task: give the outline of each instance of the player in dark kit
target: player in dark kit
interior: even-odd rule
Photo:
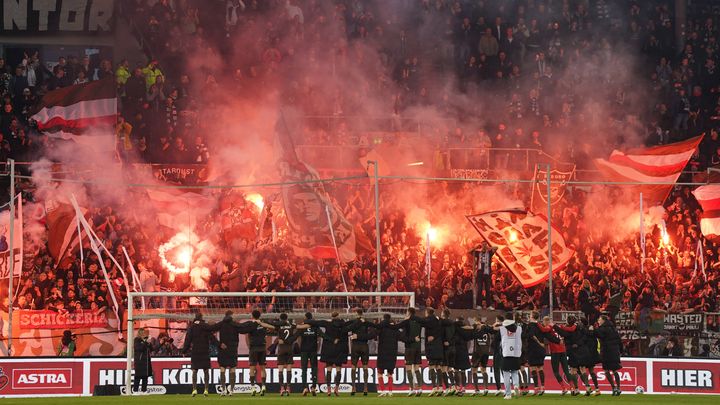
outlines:
[[[259,395],[264,396],[266,392],[265,379],[265,373],[267,346],[266,339],[268,329],[273,330],[274,326],[261,321],[261,312],[255,309],[252,313],[252,320],[243,323],[239,325],[240,332],[248,335],[250,378],[250,382],[252,385],[252,396],[256,395],[255,385],[260,385]]]
[[[218,352],[218,363],[220,367],[220,383],[223,388],[219,395],[223,396],[225,395],[232,396],[234,390],[236,377],[235,375],[238,359],[238,350],[239,340],[238,335],[240,332],[238,324],[233,321],[232,315],[232,311],[227,311],[223,320],[212,325],[211,332],[219,331],[219,336],[220,346]],[[225,375],[226,377],[226,370],[229,370],[229,388],[226,384]]]
[[[618,396],[621,394],[620,385],[620,379],[617,371],[622,368],[620,357],[620,349],[621,339],[614,325],[607,316],[603,315],[598,319],[598,327],[594,329],[593,335],[597,338],[600,344],[600,356],[603,368],[613,391],[612,396]],[[593,330],[592,326],[590,329]]]
[[[405,349],[405,368],[410,388],[407,396],[418,396],[422,395],[422,369],[421,346],[421,341],[422,327],[416,314],[415,308],[408,308],[405,320],[398,325],[404,333]]]
[[[368,341],[374,337],[371,330],[371,323],[366,321],[363,317],[363,309],[356,310],[357,317],[347,325],[347,330],[351,333],[350,340],[350,353],[352,368],[352,389],[351,396],[354,396],[357,391],[357,385],[359,378],[359,373],[358,364],[362,361],[363,378],[364,386],[363,393],[364,397],[368,395],[368,380],[369,376],[368,369],[369,356],[370,354]]]
[[[533,311],[530,316],[530,321],[526,326],[523,335],[527,337],[528,346],[527,347],[527,359],[534,385],[534,390],[533,395],[543,395],[545,382],[544,365],[546,354],[546,348],[544,343],[546,335],[542,332],[538,323],[540,320],[540,315],[538,311]]]
[[[555,325],[555,329],[564,339],[568,355],[568,362],[571,374],[576,381],[579,377],[586,388],[586,396],[590,395],[592,391],[588,383],[586,372],[581,372],[581,368],[583,364],[587,364],[590,353],[585,342],[586,338],[586,334],[582,325],[578,323],[576,317],[571,315],[567,317],[566,325]]]
[[[484,387],[483,395],[488,395],[488,379],[487,368],[489,359],[489,355],[491,347],[491,339],[493,335],[493,327],[481,323],[475,325],[473,333],[472,374],[472,382],[474,386],[474,391],[473,395],[480,395],[478,376],[479,372],[482,376]]]
[[[600,394],[598,378],[595,372],[595,367],[600,361],[600,357],[598,351],[598,340],[594,335],[593,331],[589,329],[590,324],[587,318],[581,318],[581,322],[583,325],[583,331],[585,334],[585,344],[588,350],[587,362],[581,365],[580,372],[589,374],[589,375],[592,380],[594,389],[592,393],[593,396],[601,395]]]
[[[495,396],[499,396],[503,394],[501,387],[502,364],[503,358],[500,332],[497,330],[493,330],[492,346],[493,350],[493,368],[494,382],[496,387],[496,391]],[[496,324],[501,323],[506,319],[502,316],[497,314],[496,319]]]
[[[377,379],[379,387],[378,391],[378,396],[392,396],[393,387],[394,381],[393,377],[397,361],[398,351],[398,343],[402,338],[403,334],[401,334],[396,325],[391,322],[390,314],[383,314],[383,320],[376,324],[371,325],[377,332],[378,345],[377,354],[377,369],[379,374]]]
[[[318,380],[318,339],[325,336],[320,328],[306,324],[296,326],[295,336],[300,338],[300,348],[302,376],[302,382],[304,387],[303,396],[307,396],[311,392],[313,396],[317,396]],[[310,366],[312,375],[312,384],[308,389],[308,365]],[[312,319],[312,313],[308,312],[305,315],[306,321]]]
[[[521,339],[522,344],[520,362],[521,360],[521,366],[519,371],[520,389],[523,396],[528,395],[529,391],[530,374],[528,368],[528,341],[527,337],[525,333],[523,333]],[[527,328],[525,324],[520,313],[515,313],[515,321],[516,325],[520,327],[523,331]]]
[[[445,386],[444,396],[453,395],[457,392],[455,377],[456,344],[456,326],[451,317],[449,309],[444,309],[442,313],[441,320],[443,340],[443,350],[442,373],[441,377],[442,381]]]
[[[426,355],[430,369],[430,377],[433,383],[433,389],[428,396],[438,396],[442,394],[442,377],[443,373],[442,368],[442,364],[444,359],[443,336],[443,326],[440,319],[436,316],[433,308],[427,308],[425,312],[426,317],[420,319],[420,324],[425,328],[426,342]]]
[[[278,336],[277,343],[277,359],[278,369],[280,376],[280,396],[289,396],[290,392],[290,378],[292,375],[292,368],[294,364],[293,353],[293,343],[297,337],[295,333],[295,326],[289,321],[287,313],[281,313],[279,321],[271,324]]]
[[[347,323],[339,318],[339,313],[333,312],[331,321],[306,319],[305,323],[311,326],[320,327],[324,328],[324,335],[321,351],[321,361],[325,363],[326,367],[326,373],[327,395],[329,396],[334,392],[335,396],[339,396],[339,387],[342,375],[341,371],[348,358],[348,332],[346,328]],[[335,371],[334,381],[333,379],[333,371]]]
[[[454,379],[455,383],[456,395],[460,396],[464,395],[467,383],[467,370],[471,368],[470,357],[468,349],[468,342],[474,339],[474,328],[466,324],[464,318],[459,317],[454,321],[455,330],[454,337],[455,351],[455,359],[453,363],[455,371]]]
[[[195,318],[187,330],[185,340],[183,347],[183,353],[190,352],[191,356],[192,384],[192,397],[197,395],[198,370],[204,370],[204,395],[208,396],[209,391],[210,371],[211,366],[210,359],[210,346],[218,344],[217,340],[211,332],[210,327],[203,319],[202,314],[196,313]]]

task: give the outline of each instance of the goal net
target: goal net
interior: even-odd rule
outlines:
[[[260,310],[264,319],[277,319],[281,313],[286,313],[290,319],[299,320],[304,318],[306,312],[311,312],[314,319],[327,319],[335,312],[349,316],[357,309],[363,309],[367,318],[378,318],[387,313],[396,318],[403,317],[407,309],[415,306],[415,296],[413,292],[243,292],[227,293],[199,292],[131,292],[128,296],[127,329],[127,355],[126,392],[131,393],[133,361],[133,343],[137,330],[142,327],[148,328],[151,336],[159,340],[161,334],[168,340],[174,336],[183,339],[188,322],[199,312],[207,322],[220,321],[229,309],[237,319],[248,319],[253,310]],[[174,339],[177,348],[180,339]]]

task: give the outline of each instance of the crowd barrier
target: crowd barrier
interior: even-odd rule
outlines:
[[[14,358],[0,360],[0,397],[12,397],[117,395],[125,392],[126,362],[125,358]],[[676,359],[622,358],[623,367],[619,372],[622,390],[632,395],[638,387],[642,387],[647,394],[720,394],[720,362],[710,360]],[[189,394],[191,378],[188,358],[161,358],[152,360],[153,376],[149,381],[151,394]],[[236,372],[238,383],[236,393],[249,393],[250,384],[247,358],[241,358]],[[408,389],[403,359],[398,359],[393,389],[399,393]],[[275,358],[268,358],[267,386],[271,392],[278,390],[279,377]],[[550,392],[558,392],[561,388],[552,376],[550,362],[546,358],[546,389]],[[214,360],[210,379],[210,392],[215,393],[221,377],[217,365]],[[351,370],[348,366],[342,371],[341,391],[348,392]],[[604,372],[598,367],[597,372],[601,391],[608,393],[610,388]],[[301,386],[301,372],[297,368],[292,371],[291,382],[297,393]],[[370,360],[371,371],[368,378],[369,388],[374,391],[377,375],[374,369],[376,358]],[[431,389],[429,371],[424,363],[423,376],[423,387],[426,392]],[[494,389],[494,379],[491,367],[492,361],[488,369],[490,388]],[[319,376],[324,376],[323,366],[320,362]],[[296,366],[300,363],[296,357]]]

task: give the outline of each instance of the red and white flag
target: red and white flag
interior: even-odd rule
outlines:
[[[40,131],[79,134],[98,127],[111,127],[116,124],[117,116],[117,100],[116,87],[112,78],[71,86],[51,91],[44,95],[38,110],[31,118],[35,120]]]
[[[180,230],[193,229],[196,225],[199,219],[209,214],[216,205],[215,200],[199,193],[170,188],[164,189],[160,189],[148,188],[146,191],[151,202],[157,210],[157,218],[159,224],[173,229]]]
[[[13,273],[14,277],[19,277],[22,271],[23,263],[23,222],[22,197],[19,193],[12,201],[13,205],[17,200],[16,209],[16,216],[13,222],[13,253],[10,252],[10,218],[9,211],[0,212],[0,279],[6,279],[9,274],[10,260],[14,261]]]
[[[546,217],[523,210],[505,210],[467,216],[467,218],[479,234],[492,246],[498,248],[496,255],[503,265],[509,269],[522,285],[527,288],[546,281],[549,275],[548,236],[548,225]],[[565,267],[574,254],[574,250],[567,246],[561,233],[553,227],[552,232],[552,267],[554,274]]]
[[[595,159],[595,164],[608,180],[616,182],[647,183],[647,186],[642,185],[642,192],[652,201],[661,202],[666,198],[672,187],[695,152],[704,135],[701,135],[681,142],[647,148],[632,149],[625,152],[614,150],[608,160],[602,159]]]
[[[72,254],[79,248],[81,243],[87,239],[85,232],[78,233],[76,212],[72,205],[55,199],[49,199],[45,201],[45,210],[46,214],[45,221],[48,232],[48,250],[50,254],[55,260],[56,266],[60,264],[63,259]],[[87,210],[82,208],[83,215],[87,216]]]
[[[720,238],[720,184],[711,184],[699,187],[693,191],[693,194],[701,206],[703,211],[703,215],[700,221],[701,230],[703,235],[709,239],[715,239]]]

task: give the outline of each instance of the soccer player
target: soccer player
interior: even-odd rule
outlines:
[[[520,389],[523,396],[527,395],[529,392],[528,388],[529,386],[529,380],[530,378],[528,370],[528,357],[527,353],[528,347],[528,341],[525,333],[523,333],[522,340],[522,348],[521,363],[521,367],[519,371],[519,379]],[[525,330],[525,325],[522,319],[522,316],[519,312],[515,314],[515,321],[518,326]]]
[[[478,377],[478,372],[482,375],[484,387],[483,395],[486,396],[488,393],[488,378],[487,369],[491,344],[491,339],[493,331],[492,327],[484,324],[481,322],[475,324],[473,335],[473,343],[472,366],[473,369],[472,380],[475,390],[473,395],[480,395]]]
[[[321,361],[325,363],[326,369],[327,396],[331,396],[333,392],[337,396],[339,396],[339,386],[341,381],[343,365],[347,362],[348,352],[348,332],[346,328],[347,323],[339,318],[339,313],[333,312],[331,321],[306,319],[305,323],[311,326],[320,327],[324,328],[324,336],[321,351]],[[333,381],[333,370],[335,373]]]
[[[211,366],[210,359],[210,345],[218,345],[217,339],[211,332],[210,327],[204,320],[201,313],[196,313],[194,321],[191,324],[187,331],[183,348],[183,353],[191,352],[192,388],[192,397],[197,395],[198,370],[204,370],[204,396],[208,396],[209,392],[210,370]]]
[[[456,391],[456,395],[460,396],[464,395],[467,382],[467,370],[471,368],[470,355],[468,349],[468,342],[474,339],[474,328],[466,324],[464,318],[458,317],[454,323],[456,329],[454,335],[455,351],[454,349],[455,358],[453,362],[454,370],[454,378]]]
[[[274,326],[261,321],[261,313],[258,309],[251,312],[252,320],[243,323],[239,325],[239,329],[240,333],[247,334],[249,342],[249,355],[250,377],[250,382],[252,386],[252,397],[257,394],[255,387],[256,384],[261,386],[259,392],[260,396],[264,396],[266,392],[265,377],[266,355],[267,351],[266,340],[268,329],[273,330]]]
[[[589,329],[590,324],[587,318],[581,318],[581,322],[583,325],[583,331],[585,334],[585,344],[588,350],[587,362],[582,365],[580,371],[583,373],[588,373],[592,380],[594,388],[592,395],[595,396],[600,395],[598,380],[595,370],[596,364],[600,363],[600,357],[598,351],[598,342],[593,332]]]
[[[573,380],[577,382],[578,376],[586,387],[586,396],[589,396],[591,392],[586,373],[581,371],[581,365],[587,363],[590,353],[585,343],[586,335],[581,324],[578,324],[575,316],[569,315],[566,321],[566,325],[555,325],[555,330],[564,338],[568,355],[568,362]],[[576,387],[572,395],[577,395],[580,393]]]
[[[369,375],[368,371],[369,353],[369,348],[368,341],[373,338],[371,331],[371,323],[367,322],[363,317],[363,309],[357,309],[356,312],[357,317],[347,325],[347,329],[351,333],[350,340],[351,349],[350,350],[352,370],[352,389],[351,396],[354,396],[357,391],[357,385],[359,378],[359,373],[358,364],[362,362],[363,377],[364,385],[363,395],[368,396],[368,381]]]
[[[545,382],[544,365],[546,354],[546,348],[544,343],[545,335],[540,329],[539,323],[540,315],[538,311],[533,311],[530,316],[530,321],[527,325],[523,334],[527,336],[528,348],[527,358],[534,384],[535,389],[533,395],[543,395]]]
[[[420,324],[425,328],[426,342],[426,355],[430,369],[430,377],[433,382],[433,388],[429,396],[438,396],[442,394],[442,377],[443,373],[442,366],[444,354],[443,343],[443,326],[439,318],[436,316],[433,308],[427,308],[425,312],[426,317],[420,319]]]
[[[273,324],[278,335],[277,356],[278,369],[280,376],[280,396],[289,396],[290,392],[290,379],[292,376],[292,368],[294,363],[293,356],[293,343],[297,337],[294,332],[295,327],[288,319],[287,313],[281,313],[278,323]]]
[[[443,342],[443,359],[441,365],[442,374],[441,379],[445,386],[445,390],[442,396],[454,395],[457,391],[456,387],[455,374],[456,346],[456,325],[451,318],[450,310],[446,308],[442,312],[441,319]]]
[[[422,327],[416,314],[415,308],[408,308],[406,315],[406,319],[398,325],[404,333],[405,349],[405,368],[410,388],[407,396],[418,396],[422,395],[422,370],[421,343]]]
[[[545,334],[545,338],[549,342],[548,346],[551,354],[551,363],[554,376],[562,388],[562,395],[568,394],[568,385],[564,379],[566,379],[572,383],[574,388],[572,392],[574,396],[577,388],[577,379],[573,380],[573,376],[570,374],[569,369],[566,347],[560,335],[554,330],[553,325],[549,316],[544,316],[543,322],[540,326],[541,331]],[[560,373],[561,367],[564,374],[564,378]]]
[[[495,397],[501,395],[503,392],[501,388],[501,378],[503,362],[503,354],[501,342],[501,336],[499,330],[494,328],[492,343],[493,351],[493,367],[494,383],[496,387]],[[497,315],[495,321],[495,325],[504,323],[505,318],[501,315]]]
[[[398,342],[401,340],[402,336],[396,325],[391,322],[390,314],[383,314],[383,320],[376,324],[372,324],[371,327],[377,330],[378,346],[377,364],[379,392],[377,396],[392,396],[394,380],[394,373],[397,361],[398,351]],[[409,379],[412,379],[411,375],[408,375]]]
[[[313,396],[317,396],[318,380],[318,338],[324,337],[324,333],[317,327],[305,324],[296,326],[296,337],[300,337],[300,352],[302,375],[302,382],[304,386],[303,396],[307,396],[311,392]],[[312,383],[309,389],[307,376],[308,368],[308,363],[310,367],[312,375]],[[308,311],[305,315],[305,321],[312,319],[312,313]]]
[[[219,331],[219,336],[220,346],[218,352],[218,364],[220,367],[220,382],[222,387],[221,396],[227,395],[231,397],[234,391],[236,376],[235,376],[238,359],[238,347],[239,343],[238,332],[239,334],[238,324],[234,322],[232,315],[232,311],[226,311],[223,320],[212,325],[211,332]],[[229,370],[229,388],[226,384],[226,370]]]
[[[514,387],[515,395],[519,396],[519,371],[521,363],[522,347],[522,327],[517,325],[510,316],[500,324],[495,324],[495,329],[499,331],[501,339],[501,345],[503,357],[502,363],[503,377],[505,385],[505,394],[504,399],[512,399],[513,385]]]
[[[599,340],[600,346],[600,356],[603,368],[613,391],[612,396],[618,396],[621,394],[620,385],[620,379],[617,371],[622,368],[620,357],[620,349],[621,339],[614,325],[606,315],[601,315],[598,321],[598,327],[594,329],[593,335]],[[593,330],[592,326],[590,329]]]

